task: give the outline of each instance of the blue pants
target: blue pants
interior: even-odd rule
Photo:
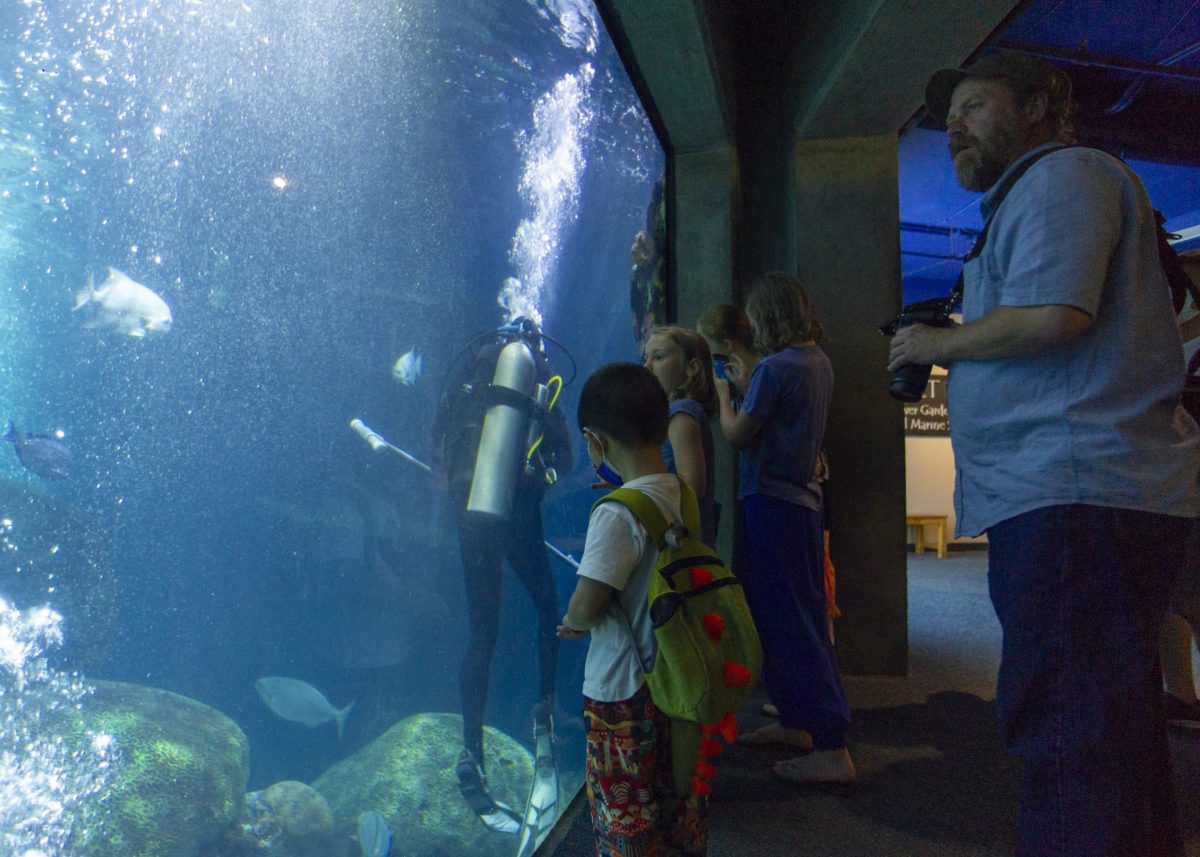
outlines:
[[[763,681],[785,727],[808,730],[817,750],[845,748],[849,714],[835,651],[828,634],[821,513],[765,495],[755,494],[743,498],[744,541],[744,568],[737,570],[762,642],[764,658]]]
[[[1096,506],[1072,505],[1043,508],[1005,520],[989,529],[989,588],[1004,633],[997,693],[1000,734],[1008,749],[1025,761],[1020,801],[1018,857],[1184,857],[1174,798],[1157,651],[1157,637],[1192,522],[1182,518]]]

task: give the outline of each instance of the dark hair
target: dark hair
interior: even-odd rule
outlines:
[[[701,335],[707,339],[719,342],[729,340],[741,344],[750,350],[754,351],[753,332],[748,319],[742,309],[732,304],[719,304],[708,309],[698,318],[697,329]]]
[[[782,272],[772,272],[764,275],[755,281],[746,299],[745,308],[754,332],[756,347],[764,354],[776,353],[795,341],[820,340],[824,333],[814,306],[802,284],[795,276]]]
[[[683,327],[668,325],[655,325],[651,334],[666,336],[682,353],[685,361],[697,360],[700,364],[700,371],[686,380],[682,387],[668,394],[668,399],[686,398],[694,400],[700,404],[710,419],[717,415],[718,403],[713,377],[711,352],[706,341],[701,334]]]
[[[667,439],[668,401],[660,382],[648,368],[634,363],[613,363],[600,367],[587,379],[581,392],[577,412],[578,427],[604,433],[626,446],[660,445]]]

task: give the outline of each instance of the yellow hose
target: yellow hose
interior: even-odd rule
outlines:
[[[553,392],[549,400],[547,408],[547,413],[553,410],[561,393],[563,385],[563,381],[561,375],[554,375],[547,381],[546,386],[548,390],[553,386]],[[544,437],[544,431],[535,440],[526,454],[525,461],[528,464],[534,454],[537,450]]]

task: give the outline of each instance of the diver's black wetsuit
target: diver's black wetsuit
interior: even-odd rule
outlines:
[[[470,631],[461,672],[461,686],[464,744],[480,765],[483,761],[482,734],[490,668],[498,637],[503,561],[508,563],[532,599],[538,616],[538,649],[541,699],[553,694],[558,654],[556,631],[561,612],[544,539],[540,505],[548,486],[543,470],[518,477],[509,518],[503,522],[466,512],[483,421],[488,405],[487,391],[499,353],[507,341],[489,341],[477,350],[458,377],[451,379],[441,401],[435,425],[435,454],[446,473],[455,507],[465,580]],[[572,466],[572,454],[562,407],[557,405],[546,418],[540,451],[546,463],[564,471]],[[551,372],[542,352],[534,349],[538,365],[537,382],[545,383]],[[525,449],[514,452],[523,458]]]

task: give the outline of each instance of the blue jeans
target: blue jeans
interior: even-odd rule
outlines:
[[[817,751],[845,748],[850,713],[842,685],[836,653],[829,637],[826,603],[821,513],[767,495],[755,494],[743,498],[744,534],[743,568],[737,569],[761,640],[764,658],[763,682],[773,703],[777,706],[782,726],[810,731]]]
[[[1184,857],[1175,804],[1157,653],[1157,637],[1192,524],[1191,520],[1149,513],[1082,505],[1044,507],[1006,520],[989,529],[989,588],[1003,631],[1003,649],[997,689],[997,706],[1001,737],[1010,751],[1024,760],[1017,857]]]

